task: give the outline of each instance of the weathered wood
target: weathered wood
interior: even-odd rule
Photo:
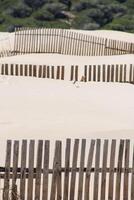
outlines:
[[[50,78],[50,66],[47,66],[47,78]]]
[[[50,143],[47,139],[45,142],[44,151],[44,159],[43,174],[43,183],[42,196],[42,200],[48,200],[48,182],[49,178],[48,180],[49,176],[48,178],[49,168],[49,161],[50,147]]]
[[[24,68],[24,75],[27,76],[28,76],[28,67],[25,63]]]
[[[51,69],[51,78],[54,79],[54,66],[52,66]]]
[[[42,76],[42,65],[39,65],[38,77],[41,78]]]
[[[106,198],[106,173],[107,163],[108,149],[108,140],[106,140],[104,141],[103,152],[103,156],[102,171],[101,186],[101,195],[100,199],[103,200],[107,199]]]
[[[120,82],[124,81],[123,80],[123,65],[120,65]]]
[[[75,69],[75,81],[78,81],[78,66],[76,64]]]
[[[85,153],[86,143],[86,139],[82,139],[81,151],[80,164],[79,175],[78,190],[78,200],[82,200],[83,190],[83,185],[84,171],[85,157]]]
[[[124,68],[124,82],[126,82],[126,77],[127,65],[125,63]]]
[[[134,194],[134,152],[132,157],[130,151],[130,140],[120,140],[118,156],[117,160],[118,166],[116,167],[115,159],[116,157],[116,140],[111,140],[111,149],[109,153],[108,140],[104,140],[104,143],[101,149],[101,139],[96,139],[96,147],[94,153],[95,140],[91,140],[90,146],[88,154],[88,158],[86,158],[86,140],[82,138],[80,156],[78,158],[79,139],[75,139],[72,155],[72,165],[70,168],[71,144],[71,139],[67,139],[65,153],[65,166],[62,167],[62,141],[56,141],[53,163],[53,169],[49,169],[49,157],[50,143],[47,139],[44,144],[42,140],[39,140],[37,149],[36,168],[34,168],[34,160],[36,153],[34,156],[34,147],[35,143],[32,139],[28,147],[29,151],[29,165],[27,169],[27,140],[22,140],[21,151],[19,154],[19,142],[15,140],[14,144],[13,151],[12,151],[11,141],[7,141],[7,150],[6,155],[5,168],[0,167],[0,178],[4,178],[3,200],[9,200],[9,194],[11,189],[11,200],[18,200],[18,198],[24,200],[26,199],[31,200],[47,200],[50,196],[50,200],[65,200],[77,198],[79,200],[89,200],[90,198],[94,200],[115,200],[129,200],[129,195],[131,192],[131,200],[133,200]],[[131,162],[130,158],[133,159],[132,168],[130,166]],[[131,186],[130,188],[129,176],[131,176]],[[49,180],[51,185],[51,189],[49,193]],[[93,177],[93,184],[91,181],[91,173]],[[86,168],[85,166],[85,157],[87,160]],[[20,166],[18,169],[18,161],[20,161]],[[80,166],[76,167],[79,160]],[[48,176],[52,174],[52,179]],[[13,154],[13,158],[11,156],[11,151]],[[11,179],[11,188],[9,182]],[[103,166],[99,166],[101,162]],[[113,180],[115,176],[117,180]],[[109,181],[107,185],[106,179]],[[110,157],[110,163],[108,162]],[[13,160],[13,164],[10,163]]]
[[[109,64],[107,67],[107,82],[110,82],[110,70],[111,66]]]
[[[68,200],[69,185],[69,174],[70,160],[70,151],[71,143],[71,139],[67,139],[66,142],[65,158],[65,170],[64,183],[64,187],[63,200]]]
[[[101,66],[103,67],[103,82],[107,81],[106,80],[106,79],[105,76],[106,78],[105,72],[106,74],[106,66],[105,65]]]
[[[5,168],[4,183],[3,196],[3,200],[8,200],[9,198],[9,187],[10,175],[10,171],[11,157],[11,149],[12,145],[11,147],[12,143],[11,140],[8,140],[7,142],[6,153]]]
[[[35,187],[35,200],[40,200],[40,196],[41,182],[41,175],[42,163],[42,159],[43,145],[43,141],[41,140],[39,140],[38,143],[37,157],[36,168],[36,172]]]
[[[126,140],[125,149],[125,157],[124,166],[125,170],[124,175],[124,179],[123,194],[123,200],[128,200],[128,196],[129,182],[129,176],[128,172],[129,164],[130,148],[130,140]]]
[[[84,196],[84,200],[89,200],[89,196],[90,186],[90,180],[92,165],[93,160],[94,148],[95,144],[95,140],[91,140],[91,142],[88,156],[87,165],[86,171],[85,184]]]
[[[23,76],[23,66],[24,65],[20,64],[20,76]]]
[[[71,71],[70,75],[71,73],[70,81],[72,81],[74,77],[74,66],[71,66]]]
[[[12,193],[11,191],[12,200],[17,200],[18,194],[16,181],[17,179],[17,171],[18,165],[19,151],[19,141],[15,141],[14,143],[13,156],[13,170],[12,174],[13,172],[12,181]]]
[[[53,172],[51,186],[50,200],[55,200],[56,195],[57,181],[58,171],[59,159],[58,161],[59,155],[58,156],[59,152],[60,144],[61,142],[60,141],[56,141],[55,148],[55,152],[53,164]]]
[[[84,81],[87,82],[87,65],[85,65],[84,68]]]
[[[33,76],[36,77],[37,75],[37,66],[35,65],[33,65]]]
[[[88,81],[91,81],[92,79],[92,67],[93,66],[89,65],[89,70]]]
[[[21,156],[21,171],[20,186],[20,196],[21,200],[25,200],[25,195],[26,187],[25,189],[26,179],[25,181],[26,177],[26,165],[27,151],[27,141],[25,140],[22,141]]]
[[[43,68],[43,78],[46,78],[46,65],[44,65]]]
[[[1,75],[4,75],[4,68],[5,68],[3,63],[1,66]]]
[[[114,182],[114,172],[115,158],[116,144],[116,140],[112,140],[111,146],[110,161],[109,177],[109,181],[108,196],[108,200],[113,200],[113,196]]]
[[[119,65],[116,65],[116,82],[120,81],[119,80]]]
[[[27,28],[23,27],[21,28],[17,28],[15,32],[14,52],[17,54],[28,53],[56,53],[73,55],[86,56],[112,55],[117,55],[124,54],[133,53],[133,43],[124,42],[118,41],[120,40],[105,39],[101,37],[91,36],[84,34],[80,33],[76,33],[72,31],[58,29],[34,28]],[[8,51],[7,54],[8,56]]]
[[[57,66],[57,72],[56,79],[60,79],[60,66]]]
[[[93,65],[93,81],[96,81],[96,65]]]
[[[5,75],[8,75],[9,74],[8,65],[9,64],[5,64]]]
[[[58,160],[58,161],[57,165],[58,163],[57,168],[57,200],[61,200],[62,198],[62,186],[61,171],[61,165],[62,151],[61,153],[62,149],[62,144],[60,140],[59,144],[58,153],[57,151],[58,156],[57,154],[58,158],[57,156]]]
[[[65,66],[61,66],[61,80],[64,80],[65,72]]]
[[[131,63],[130,67],[129,76],[129,81],[130,83],[134,81],[132,81],[133,67]]]
[[[117,172],[116,181],[116,185],[115,196],[115,200],[120,200],[120,196],[121,184],[121,172],[123,157],[124,144],[124,140],[122,140],[121,139],[119,148],[118,161]]]
[[[94,183],[93,190],[94,188],[93,193],[93,200],[98,200],[99,185],[99,173],[98,169],[99,171],[100,159],[100,150],[101,140],[99,139],[97,139],[96,143],[96,147],[95,162],[95,166],[94,179]]]
[[[35,141],[33,140],[30,141],[29,150],[29,169],[28,184],[27,199],[29,200],[33,200],[33,184],[34,170],[34,155]]]
[[[76,177],[76,169],[77,165],[78,153],[79,143],[79,139],[75,139],[75,142],[73,152],[72,168],[71,176],[70,189],[70,200],[74,200],[75,191]]]
[[[132,159],[132,170],[131,183],[131,200],[133,200],[134,198],[134,146],[133,144],[133,149],[132,156],[133,154]]]
[[[114,82],[114,65],[112,65],[111,68],[111,82]]]
[[[99,82],[101,78],[101,67],[102,66],[98,65],[98,77],[97,81]]]

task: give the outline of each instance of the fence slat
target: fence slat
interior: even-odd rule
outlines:
[[[93,66],[89,65],[89,73],[88,78],[89,76],[88,81],[90,81],[92,80],[92,67]]]
[[[50,66],[47,66],[47,78],[50,78]]]
[[[96,81],[100,81],[101,77],[101,67],[102,66],[98,65],[98,80]]]
[[[111,68],[111,82],[114,82],[114,65],[112,65]]]
[[[5,168],[4,183],[3,198],[4,200],[8,200],[9,198],[9,187],[10,175],[10,171],[11,157],[11,148],[12,144],[11,140],[9,140],[7,141],[6,154]]]
[[[84,68],[84,81],[87,82],[87,65],[85,65]]]
[[[113,200],[113,195],[114,181],[114,172],[115,158],[116,143],[116,140],[112,140],[111,146],[110,161],[109,177],[109,183],[108,194],[108,198],[109,200]]]
[[[29,150],[29,170],[28,183],[28,187],[27,196],[28,194],[27,199],[29,200],[33,200],[33,184],[34,170],[34,153],[35,141],[33,140],[30,141]]]
[[[12,200],[17,200],[18,196],[17,185],[16,186],[17,174],[18,163],[19,149],[19,141],[15,141],[14,143],[13,156],[13,169],[12,184],[12,191],[11,192]]]
[[[64,80],[65,72],[65,66],[61,66],[61,80]]]
[[[75,69],[75,81],[78,81],[78,66],[76,64]]]
[[[129,161],[130,147],[130,140],[126,140],[125,144],[126,142],[125,149],[125,161],[124,166],[125,170],[124,175],[124,181],[123,194],[123,198],[124,200],[128,200],[128,193],[129,183],[129,179],[128,175],[129,177],[128,171],[129,165]]]
[[[21,200],[25,200],[25,188],[26,180],[25,182],[26,174],[26,162],[27,148],[27,141],[25,140],[22,141],[21,156],[21,171],[20,186],[20,196]]]
[[[57,66],[57,72],[56,79],[60,79],[60,66]]]
[[[133,150],[132,163],[132,169],[131,182],[131,200],[133,200],[134,198],[134,144],[133,146]]]
[[[38,77],[41,78],[42,76],[42,65],[40,65],[39,68]]]
[[[116,183],[115,198],[115,200],[120,200],[120,191],[121,187],[120,189],[121,185],[121,172],[122,164],[123,156],[124,144],[124,140],[120,140],[119,152],[118,157],[118,163],[117,170]]]
[[[54,79],[54,66],[51,66],[51,78]]]
[[[81,152],[80,164],[79,175],[78,190],[78,200],[82,200],[83,188],[83,182],[84,170],[85,156],[86,141],[85,139],[82,139]]]
[[[110,82],[110,70],[111,66],[109,64],[107,67],[107,82]]]
[[[68,196],[69,186],[69,174],[70,160],[70,151],[71,143],[71,139],[67,139],[66,142],[65,158],[65,169],[64,184],[64,189],[63,200],[68,200]]]
[[[89,200],[89,194],[90,186],[90,182],[91,170],[92,166],[93,156],[94,152],[95,140],[91,140],[91,142],[88,156],[87,167],[86,171],[85,184],[84,200]]]
[[[106,79],[105,76],[106,78],[105,72],[106,74],[106,67],[103,63],[103,82],[107,81],[106,80]]]
[[[101,198],[99,199],[104,200],[106,199],[105,194],[106,196],[106,173],[107,163],[108,149],[108,140],[106,140],[104,141],[103,152],[103,158],[102,171],[101,186]]]
[[[77,163],[78,153],[79,143],[79,139],[75,139],[75,142],[73,152],[73,157],[72,166],[71,175],[70,190],[70,200],[74,200],[75,191],[76,177],[76,171]]]
[[[36,200],[40,200],[40,196],[41,182],[41,176],[42,162],[42,158],[43,144],[43,140],[39,140],[38,143],[37,157],[36,168],[36,172],[35,187],[35,198]]]
[[[74,66],[71,66],[71,74],[70,72],[71,76],[70,77],[70,81],[72,81],[74,77]]]
[[[61,200],[62,198],[62,186],[61,171],[61,163],[62,151],[61,153],[62,149],[62,144],[60,140],[59,144],[58,153],[57,151],[58,155],[58,164],[57,168],[58,166],[57,171],[57,200]]]
[[[93,190],[94,188],[93,195],[93,200],[98,200],[98,196],[99,188],[98,189],[99,185],[99,171],[100,157],[100,150],[101,140],[99,139],[97,139],[96,144],[96,150],[95,161],[95,165],[94,180],[94,184],[93,188],[94,186]]]
[[[42,200],[48,200],[48,180],[49,166],[49,159],[50,147],[50,143],[47,139],[45,142],[44,153],[44,159],[43,174],[43,188],[42,192],[43,190],[42,195]]]
[[[59,157],[58,152],[59,154],[60,141],[56,141],[55,148],[55,152],[53,164],[53,169],[52,180],[51,187],[50,200],[55,200],[56,195],[57,181],[58,170],[58,166],[59,162],[58,164],[59,160],[58,159]]]

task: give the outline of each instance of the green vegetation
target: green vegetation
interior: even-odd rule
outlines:
[[[68,28],[91,30],[103,29],[118,30],[123,31],[130,32],[134,33],[134,0],[74,0],[16,0],[0,0],[0,31],[14,31],[14,27],[31,26],[41,27]]]

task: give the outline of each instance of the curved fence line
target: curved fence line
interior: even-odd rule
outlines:
[[[1,64],[0,69],[0,75],[4,75],[25,76],[43,78],[55,79],[72,81],[76,82],[77,81],[87,82],[91,81],[100,82],[121,82],[125,83],[126,82],[130,83],[134,83],[134,65],[132,64],[128,65],[124,64],[108,65],[88,65],[80,66],[76,65],[66,66],[50,66],[46,65],[18,64]]]
[[[72,30],[58,29],[57,29],[35,28],[16,28],[15,32],[14,53],[15,54],[37,53],[56,53],[68,55],[90,56],[106,56],[115,55],[130,54],[134,54],[134,43],[131,43],[123,41],[110,39],[101,37],[93,36],[81,33],[70,31]]]

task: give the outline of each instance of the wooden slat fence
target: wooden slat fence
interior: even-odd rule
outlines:
[[[9,36],[5,36],[1,38],[0,39],[0,59],[2,57],[6,57],[14,55],[13,48],[11,47],[10,38]]]
[[[74,140],[68,139],[65,141],[56,141],[54,152],[53,149],[53,144],[48,140],[39,140],[38,142],[33,140],[14,141],[8,140],[7,145],[5,164],[5,167],[0,167],[0,178],[3,183],[2,195],[4,200],[9,200],[10,198],[14,200],[42,200],[56,200],[54,199],[72,200],[76,199],[83,200],[133,200],[134,194],[134,159],[133,142],[127,139],[125,140],[102,140],[98,139],[96,140],[76,139]]]
[[[116,40],[89,35],[75,32],[75,31],[68,30],[62,29],[57,29],[35,28],[26,28],[22,27],[24,28],[16,28],[15,32],[14,53],[16,54],[37,53],[56,53],[68,55],[90,56],[104,56],[128,54],[133,54],[134,52],[134,43],[132,43]]]
[[[130,65],[123,64],[105,65],[88,65],[80,66],[76,65],[66,66],[50,66],[46,65],[16,64],[1,64],[0,69],[0,74],[3,75],[27,76],[32,77],[44,78],[55,79],[73,81],[74,83],[78,81],[87,82],[93,81],[98,82],[119,82],[126,83],[126,82],[130,83],[134,83],[134,65],[130,64]]]

